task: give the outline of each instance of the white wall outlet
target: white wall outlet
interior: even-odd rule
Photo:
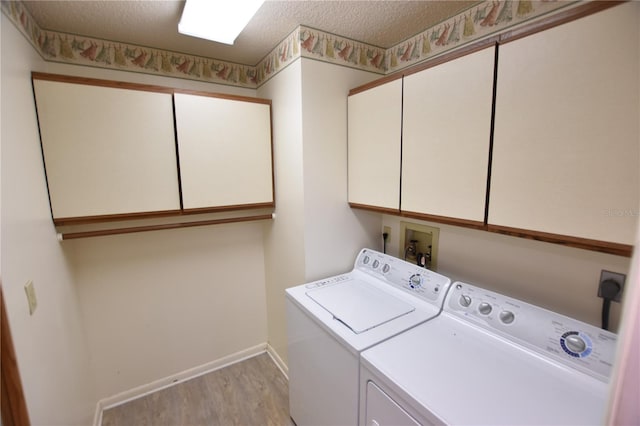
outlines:
[[[34,315],[33,314],[36,309],[37,305],[37,301],[34,287],[33,282],[34,281],[30,280],[24,286],[28,301],[30,315]]]

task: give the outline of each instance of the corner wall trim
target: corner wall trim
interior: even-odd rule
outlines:
[[[276,365],[278,367],[288,381],[288,367],[284,362],[275,349],[269,344],[267,344],[267,353],[272,359]]]

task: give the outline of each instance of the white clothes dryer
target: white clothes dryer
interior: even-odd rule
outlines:
[[[369,426],[434,425],[595,425],[604,423],[609,386],[608,382],[614,358],[617,338],[615,334],[533,305],[467,284],[456,281],[451,287],[441,314],[433,319],[362,353],[360,424]]]
[[[357,257],[352,271],[344,274],[287,289],[286,294],[290,411],[291,418],[300,426],[320,425],[325,426],[358,425],[359,387],[359,358],[360,352],[438,315],[450,285],[450,279],[436,273],[393,257],[368,249],[363,249]]]

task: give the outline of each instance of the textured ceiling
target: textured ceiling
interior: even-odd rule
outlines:
[[[267,0],[232,46],[203,40],[179,34],[177,28],[184,2],[177,0],[135,0],[124,1],[112,0],[54,1],[23,1],[38,24],[42,29],[110,40],[219,59],[254,66],[297,26],[302,25],[332,33],[384,48],[389,48],[438,23],[474,5],[479,1],[398,1],[309,1],[305,0],[275,1]]]

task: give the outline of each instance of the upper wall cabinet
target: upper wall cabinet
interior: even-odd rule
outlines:
[[[507,227],[616,243],[633,244],[638,215],[639,197],[639,31],[640,4],[632,2],[500,46],[497,88],[493,160],[489,209],[489,228]]]
[[[271,124],[271,104],[270,100],[180,90],[165,87],[45,74],[32,73],[45,167],[53,216],[55,225],[64,225],[205,212],[213,212],[274,206]]]
[[[226,208],[260,204],[264,206],[273,206],[273,185],[270,101],[250,98],[213,96],[204,94],[175,93],[175,109],[181,180],[184,209],[200,209],[215,206]]]
[[[402,152],[401,210],[409,215],[439,216],[439,220],[466,221],[477,226],[484,225],[493,94],[495,46],[482,50],[404,77]]]
[[[398,79],[352,95],[348,96],[348,200],[351,205],[364,205],[386,211],[399,212],[400,192],[400,146],[402,115],[402,80]]]
[[[171,92],[162,93],[115,87],[106,87],[84,84],[76,79],[68,82],[44,80],[44,75],[35,74],[33,80],[45,167],[53,216],[57,222],[80,217],[147,213],[180,209]]]

